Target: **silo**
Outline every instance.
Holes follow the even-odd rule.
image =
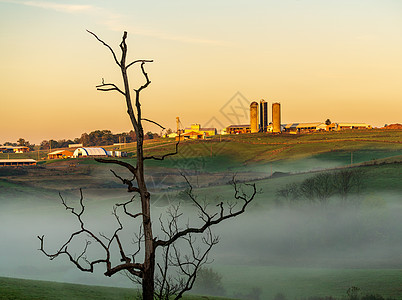
[[[250,105],[250,125],[251,133],[255,133],[258,132],[258,103],[256,102],[252,102]]]
[[[281,131],[281,116],[280,107],[280,103],[273,103],[272,106],[272,132],[275,133],[280,133]]]
[[[268,103],[262,99],[261,101],[260,99],[260,120],[259,131],[261,132],[265,132],[267,131],[268,121],[268,110],[267,105]]]

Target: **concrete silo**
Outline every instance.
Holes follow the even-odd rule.
[[[260,118],[259,131],[262,132],[267,132],[268,120],[268,107],[267,105],[268,103],[262,99],[261,101],[260,99]]]
[[[252,102],[250,105],[250,127],[251,133],[255,133],[258,132],[258,103],[256,102]]]
[[[272,132],[275,133],[280,133],[281,131],[281,116],[280,107],[280,103],[273,103],[272,106]]]

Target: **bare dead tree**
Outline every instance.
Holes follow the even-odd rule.
[[[44,236],[38,236],[40,243],[40,249],[48,258],[53,259],[61,255],[66,255],[77,268],[85,272],[93,272],[96,265],[105,265],[105,276],[111,276],[122,271],[128,274],[142,285],[142,296],[144,300],[159,299],[167,299],[166,296],[173,295],[178,299],[193,286],[197,271],[208,259],[208,255],[211,249],[219,240],[211,233],[211,227],[224,221],[242,214],[258,192],[255,184],[238,184],[233,177],[232,183],[234,190],[235,203],[220,203],[212,213],[206,204],[202,205],[194,195],[192,186],[184,175],[189,186],[188,194],[193,204],[199,211],[199,219],[201,223],[196,226],[187,223],[183,228],[178,221],[181,215],[178,209],[173,209],[169,214],[167,224],[161,223],[162,232],[166,235],[160,239],[153,235],[150,205],[151,194],[148,190],[144,177],[144,161],[149,159],[161,160],[178,153],[179,142],[175,143],[175,150],[159,157],[153,156],[145,156],[143,148],[144,136],[142,121],[148,121],[163,127],[156,122],[142,117],[140,94],[151,82],[145,70],[145,65],[153,61],[143,59],[127,62],[127,32],[124,32],[120,43],[121,55],[120,60],[113,49],[93,32],[87,31],[110,51],[116,64],[120,69],[123,81],[124,87],[120,88],[115,83],[106,83],[102,78],[102,83],[95,88],[100,91],[116,91],[124,96],[126,103],[127,111],[136,135],[136,163],[133,165],[124,160],[96,158],[97,162],[121,166],[130,172],[130,178],[123,178],[111,169],[112,174],[121,181],[134,196],[128,202],[116,204],[113,209],[113,214],[116,220],[117,225],[110,238],[103,233],[97,234],[87,228],[83,219],[85,208],[82,190],[78,212],[74,207],[68,205],[60,194],[63,206],[76,217],[80,225],[80,229],[72,233],[67,240],[56,252],[52,253],[45,250],[45,241]],[[135,240],[127,245],[121,237],[124,226],[118,211],[123,210],[124,216],[132,220],[140,220],[140,229],[135,235]],[[138,64],[144,79],[144,83],[134,90],[133,98],[126,70]],[[82,245],[82,250],[78,255],[69,248],[79,236],[85,236],[89,239]],[[103,257],[94,259],[89,257],[88,249],[93,244],[103,250]],[[184,241],[189,247],[191,255],[183,257],[176,245],[177,241]],[[195,246],[194,234],[204,234],[202,240],[206,247],[202,250]],[[172,266],[180,269],[180,274],[173,283],[168,271]],[[162,263],[156,263],[156,249],[162,249]],[[134,199],[138,194],[140,207],[137,211],[133,209]],[[139,255],[142,262],[137,262]],[[159,273],[155,275],[156,266]],[[158,287],[155,291],[155,281]]]

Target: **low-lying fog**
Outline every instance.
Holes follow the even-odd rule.
[[[340,205],[340,201],[333,201],[326,206],[307,204],[292,206],[286,205],[278,206],[273,203],[264,204],[264,194],[260,194],[254,205],[244,214],[213,228],[213,232],[220,236],[220,243],[212,250],[211,257],[215,260],[211,267],[229,265],[265,266],[311,268],[364,268],[371,269],[402,268],[402,204],[399,194],[379,194],[361,195],[358,200],[348,199],[349,203]],[[33,198],[28,195],[23,198],[15,198],[0,202],[0,276],[101,285],[132,287],[132,283],[121,274],[108,278],[103,275],[104,269],[99,266],[94,274],[84,273],[78,270],[68,261],[67,257],[59,257],[52,261],[43,255],[38,249],[40,245],[37,235],[45,235],[45,248],[50,252],[54,252],[67,238],[69,233],[78,228],[78,222],[60,203],[56,193],[53,201]],[[101,232],[108,233],[117,225],[111,213],[113,204],[130,197],[123,191],[118,200],[85,195],[88,213],[84,218],[95,233]],[[158,231],[159,223],[157,218],[167,207],[153,207],[152,212],[154,217],[153,226]],[[196,209],[186,204],[183,210],[196,218]],[[77,203],[78,192],[75,197],[69,195],[64,198],[71,203]],[[138,226],[129,225],[129,230]]]
[[[305,267],[378,268],[402,268],[402,218],[402,204],[396,202],[397,196],[393,195],[372,196],[359,206],[349,205],[343,207],[329,206],[325,208],[312,206],[294,207],[273,207],[262,210],[251,210],[236,219],[230,220],[214,228],[214,232],[221,237],[221,241],[212,252],[216,264],[292,266]],[[4,276],[108,285],[130,286],[129,282],[117,277],[110,279],[102,276],[102,269],[98,268],[96,275],[82,273],[70,264],[65,257],[51,261],[38,251],[39,243],[37,236],[44,234],[47,250],[52,251],[64,240],[70,231],[77,228],[77,221],[60,205],[44,205],[39,198],[28,201],[24,200],[24,207],[15,203],[11,206],[2,206],[0,212],[0,234],[1,238],[0,251],[0,276]],[[108,231],[109,224],[115,226],[116,222],[106,208],[106,203],[102,202],[106,209],[95,217],[88,204],[88,224],[97,232]],[[153,209],[153,215],[159,215],[163,208]],[[154,220],[154,227],[158,227],[158,222]]]

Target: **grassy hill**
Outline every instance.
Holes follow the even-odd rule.
[[[9,300],[13,299],[18,300],[99,300],[108,300],[112,299],[121,300],[136,299],[135,296],[138,295],[138,291],[134,289],[107,287],[82,285],[65,283],[43,281],[19,279],[14,278],[0,277],[0,300]],[[225,299],[230,300],[229,298],[194,296],[183,296],[183,300],[195,300],[200,299],[221,300]]]

